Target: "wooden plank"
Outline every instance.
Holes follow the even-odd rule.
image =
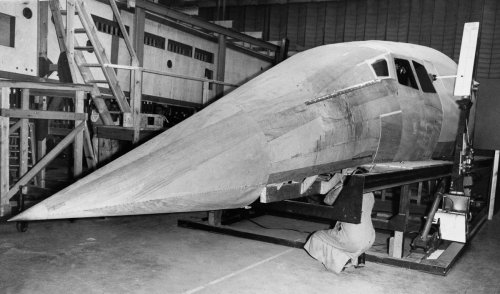
[[[455,83],[454,96],[470,96],[472,81],[472,76],[474,67],[474,63],[476,52],[476,47],[478,40],[479,26],[479,22],[473,23],[466,23],[464,27],[461,50],[457,71],[457,77]]]
[[[57,38],[60,50],[60,52],[65,52],[66,50],[66,43],[64,39],[65,33],[65,29],[63,25],[63,23],[62,16],[60,12],[59,1],[57,0],[49,0],[49,5],[52,12],[52,17],[54,21]]]
[[[96,168],[97,164],[97,158],[95,154],[95,150],[93,147],[92,140],[91,140],[89,131],[87,126],[86,123],[84,127],[83,138],[83,142],[84,154],[87,165],[87,168],[92,170]]]
[[[222,217],[222,210],[217,210],[215,211],[209,211],[208,214],[208,224],[214,226],[219,226],[221,225]]]
[[[37,150],[36,154],[37,156],[36,158],[37,162],[43,158],[46,154],[47,148],[47,143],[46,145],[47,140],[46,136],[40,137],[40,133],[38,132],[36,137],[37,143]],[[38,175],[38,183],[40,187],[45,188],[45,168],[42,168]],[[39,105],[39,110],[47,110],[47,97],[39,97],[40,100]],[[34,163],[33,166],[35,165]]]
[[[37,119],[60,120],[85,120],[87,116],[83,113],[78,113],[80,114],[66,112],[56,111],[33,110],[15,109],[0,109],[0,113],[2,116],[15,118],[28,119]]]
[[[52,91],[56,94],[60,91],[73,91],[71,92],[80,91],[91,92],[94,88],[90,85],[78,84],[60,83],[38,82],[13,81],[13,80],[0,80],[0,87],[6,87],[27,89],[48,90]]]
[[[399,209],[398,216],[403,216],[399,219],[403,221],[403,225],[405,230],[408,223],[409,213],[410,196],[409,189],[409,185],[403,185],[401,188],[401,192],[399,202]],[[393,252],[392,257],[398,258],[402,258],[403,254],[404,246],[404,231],[395,231],[394,234]]]
[[[96,134],[98,138],[104,138],[118,140],[129,141],[133,141],[133,132],[134,132],[133,128],[129,128],[114,126],[97,126],[97,134]],[[141,130],[139,136],[140,136],[139,140],[152,136],[162,131],[163,130]]]
[[[131,89],[131,93],[133,93],[130,98],[132,114],[134,132],[133,143],[137,143],[139,140],[139,135],[141,124],[141,117],[142,93],[142,80],[143,74],[141,69],[138,69],[131,71],[131,83],[130,81]]]
[[[45,157],[44,157],[21,178],[14,184],[8,192],[6,196],[7,201],[11,198],[18,192],[20,187],[28,184],[34,176],[36,176],[41,170],[64,150],[68,145],[72,143],[77,134],[83,131],[85,122],[82,122],[67,136],[56,145],[53,149],[49,151]]]
[[[83,148],[83,131],[75,135],[73,146],[73,174],[74,178],[78,178],[82,172]],[[75,100],[75,114],[84,114],[84,92],[77,92]],[[85,120],[75,120],[75,127],[81,124],[86,124]]]
[[[19,147],[20,152],[19,155],[19,162],[20,166],[19,169],[19,177],[22,177],[26,173],[28,169],[28,165],[29,137],[29,120],[25,118],[20,120],[21,121]],[[25,110],[29,110],[29,98],[30,94],[29,89],[22,89],[21,105],[21,109]]]
[[[20,127],[21,127],[22,121],[23,120],[18,120],[14,125],[10,126],[9,130],[9,134],[11,135],[16,132],[17,132]]]
[[[140,8],[136,8],[135,10],[134,19],[134,38],[133,36],[134,48],[139,64],[137,65],[141,66],[143,65],[144,53],[144,41],[145,19],[145,14],[144,9]]]
[[[49,3],[46,1],[42,1],[38,3],[38,55],[39,59],[47,59],[47,44],[48,26],[49,16],[48,18]],[[38,65],[38,75],[41,76],[45,75],[42,68]]]
[[[115,0],[109,0],[109,3],[111,7],[117,23],[119,27],[126,46],[128,50],[131,57],[133,63],[138,63],[138,58],[131,40],[121,18],[121,15],[116,4]]]
[[[67,59],[72,78],[72,81],[76,83],[76,82],[80,81],[80,77],[75,63],[74,52],[75,43],[74,28],[75,6],[75,0],[66,0],[66,12],[67,10],[66,19],[66,36],[65,40],[66,44],[66,51]]]
[[[219,81],[224,81],[225,77],[226,52],[226,39],[224,35],[219,35],[218,38],[217,64],[216,73],[216,79]],[[224,86],[218,84],[216,87],[216,97],[219,97],[223,95],[224,90]]]
[[[7,196],[9,189],[9,118],[4,116],[0,116],[0,217],[4,216],[8,213],[9,205],[9,199]],[[11,89],[7,87],[2,87],[0,95],[0,108],[10,108],[10,93]]]
[[[490,196],[488,212],[488,220],[492,220],[494,212],[495,204],[496,193],[498,173],[499,160],[500,156],[500,151],[495,149],[495,153],[493,167],[491,184],[490,191]]]

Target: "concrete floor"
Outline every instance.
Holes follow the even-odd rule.
[[[464,293],[500,293],[500,216],[486,223],[475,237],[466,252],[446,277],[432,275],[405,269],[367,262],[367,267],[360,269],[350,269],[338,275],[327,271],[303,250],[177,227],[176,220],[187,215],[158,215],[152,216],[81,220],[75,222],[63,221],[32,223],[27,233],[18,233],[13,224],[0,223],[0,293],[226,293]]]

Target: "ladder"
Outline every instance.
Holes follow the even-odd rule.
[[[134,127],[134,120],[140,120],[139,114],[140,106],[133,105],[134,115],[124,93],[119,84],[115,70],[110,66],[110,62],[100,41],[97,34],[98,31],[90,14],[87,10],[84,0],[66,0],[66,10],[61,10],[58,0],[50,0],[49,4],[52,13],[61,52],[66,52],[67,59],[73,82],[80,82],[93,85],[94,89],[91,93],[91,97],[99,113],[104,125],[115,125],[114,121],[106,104],[105,99],[115,99],[123,116],[122,121],[122,127]],[[139,63],[135,52],[132,47],[128,34],[121,20],[121,16],[114,0],[109,0],[114,15],[119,25],[126,44],[131,56],[132,66],[138,67]],[[80,46],[75,38],[75,34],[86,34],[91,46]],[[92,51],[95,55],[98,63],[88,63],[82,51]],[[90,68],[101,68],[105,79],[101,80],[95,79]],[[99,87],[99,85],[107,85],[112,95],[104,93]],[[79,18],[82,28],[74,28],[74,16]],[[141,96],[133,89],[136,84],[131,82],[131,88],[130,95]],[[137,102],[137,98],[131,97],[131,103]],[[66,26],[63,22],[63,15],[66,15]],[[79,79],[78,72],[80,73],[83,80]],[[134,75],[134,71],[132,71],[132,78]]]
[[[17,131],[11,132],[9,136],[9,168],[10,182],[14,182],[21,178],[21,155],[20,157],[21,150],[20,135],[18,129]],[[28,141],[28,160],[27,164],[28,168],[30,168],[35,165],[35,154],[34,131],[34,127],[33,123],[29,123],[28,126],[29,130]],[[11,126],[15,126],[15,123],[11,121]],[[36,182],[34,183],[37,184],[37,178],[32,179]]]

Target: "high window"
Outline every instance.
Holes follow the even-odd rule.
[[[402,85],[406,86],[411,87],[418,90],[418,86],[414,76],[413,73],[411,66],[408,60],[404,59],[394,58],[395,64],[398,82]]]
[[[421,64],[417,62],[413,61],[413,64],[423,92],[428,93],[436,93],[436,91],[433,85],[429,75],[424,66]]]
[[[168,51],[183,55],[190,57],[192,57],[192,55],[193,47],[183,43],[168,39],[168,45],[167,47]]]
[[[15,17],[6,14],[0,13],[0,45],[10,47],[14,47],[15,45]]]
[[[382,60],[378,60],[372,64],[372,68],[373,68],[375,72],[378,77],[385,77],[389,76],[387,61],[384,59],[380,59]]]

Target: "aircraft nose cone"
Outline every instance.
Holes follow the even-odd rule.
[[[46,206],[42,204],[39,204],[21,213],[10,219],[8,220],[11,221],[23,221],[40,220],[47,219],[49,215],[49,212]]]
[[[202,111],[196,119],[192,118],[169,130],[68,187],[12,219],[18,221],[23,220],[72,218],[197,211],[243,207],[257,199],[268,178],[269,158],[265,136],[257,125],[242,112],[237,109],[221,114],[220,109],[213,107],[211,111]]]

